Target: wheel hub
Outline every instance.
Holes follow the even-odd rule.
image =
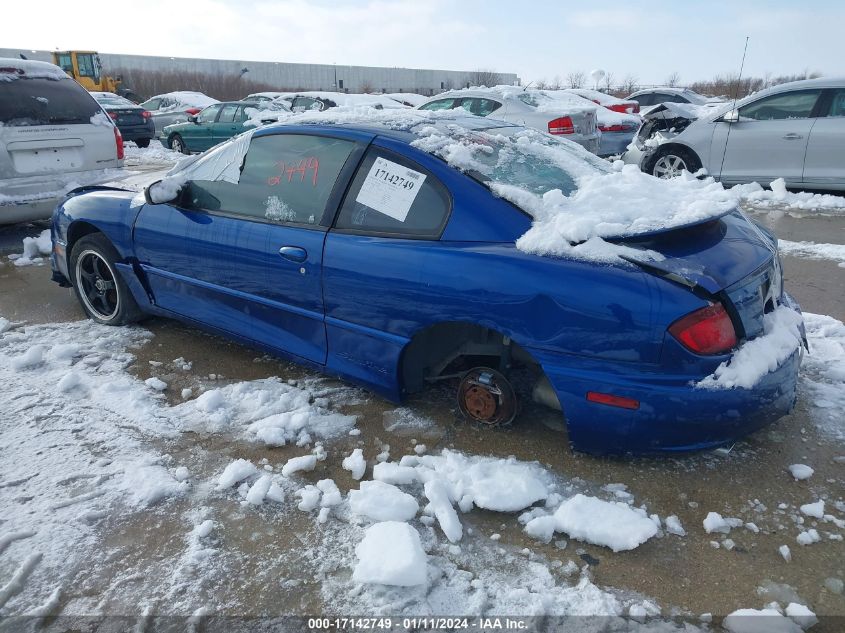
[[[99,294],[103,294],[106,290],[105,283],[102,278],[98,277],[97,277],[95,282],[94,285]]]
[[[491,426],[496,426],[506,424],[512,421],[516,414],[517,408],[517,402],[515,392],[506,377],[497,371],[486,367],[479,367],[466,372],[458,388],[458,405],[461,412],[466,418]]]
[[[473,416],[478,419],[488,419],[495,413],[496,407],[496,400],[489,391],[478,386],[473,386],[464,393],[464,400],[467,408]]]

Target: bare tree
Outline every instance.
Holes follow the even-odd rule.
[[[670,87],[675,87],[679,85],[680,81],[680,75],[678,71],[673,71],[667,78],[665,84]]]
[[[364,94],[370,94],[374,92],[374,88],[371,82],[365,80],[360,87],[360,92]]]
[[[540,79],[535,81],[534,84],[535,87],[540,90],[546,89],[548,88],[548,84],[545,79],[546,78],[542,78]]]
[[[560,75],[556,75],[549,84],[547,88],[551,90],[559,90],[563,87],[563,83]]]
[[[603,79],[604,91],[608,93],[612,90],[614,78],[613,72],[607,71]]]
[[[621,87],[622,92],[625,92],[626,94],[630,94],[636,91],[638,87],[638,77],[632,74],[628,74],[623,80]]]
[[[586,74],[582,71],[572,71],[566,75],[566,81],[570,88],[582,88],[584,84],[586,79]]]
[[[501,75],[496,71],[489,69],[478,69],[470,73],[469,80],[472,86],[484,86],[489,87],[497,85],[501,82]]]

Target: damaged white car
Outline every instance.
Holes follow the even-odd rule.
[[[627,163],[637,164],[643,171],[661,178],[673,178],[685,171],[694,173],[701,170],[728,185],[752,182],[769,182],[782,177],[788,187],[835,190],[845,190],[845,153],[841,149],[845,133],[845,79],[822,78],[788,83],[763,90],[736,103],[697,105],[676,103],[664,103],[642,113],[643,123],[622,159]]]

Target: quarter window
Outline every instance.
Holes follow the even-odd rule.
[[[234,122],[236,113],[239,106],[230,104],[224,106],[221,110],[217,121],[224,123]]]
[[[778,94],[762,98],[739,109],[740,119],[761,120],[777,120],[809,118],[821,91],[817,90],[806,90]]]
[[[832,97],[830,109],[828,115],[830,117],[845,117],[845,90],[839,90],[834,92]]]
[[[358,232],[435,239],[439,237],[448,218],[451,207],[451,198],[446,188],[432,173],[410,160],[383,149],[371,149],[364,158],[343,203],[335,225],[336,228]]]
[[[473,115],[483,117],[487,116],[502,106],[502,104],[491,99],[483,98],[464,98],[461,104],[462,107]]]
[[[253,138],[245,157],[238,184],[221,180],[209,181],[191,181],[184,194],[186,206],[212,211],[221,211],[275,223],[287,223],[317,225],[322,219],[326,205],[341,169],[355,146],[353,141],[307,135],[279,134]]]

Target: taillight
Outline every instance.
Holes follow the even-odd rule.
[[[607,106],[610,110],[621,113],[625,114],[632,113],[639,113],[639,103],[635,102],[626,102],[619,104],[614,104]]]
[[[111,119],[116,121],[118,118],[118,114],[115,112],[108,112],[108,114]]]
[[[575,132],[573,121],[570,116],[564,116],[548,122],[548,132],[553,135],[572,134]]]
[[[633,126],[624,125],[618,124],[620,125],[599,126],[599,130],[603,132],[628,132],[633,130]]]
[[[185,109],[185,113],[189,114],[190,115],[194,115],[198,114],[201,110],[200,108],[196,108],[193,107]]]
[[[667,330],[689,350],[699,354],[715,354],[724,353],[736,346],[737,342],[735,329],[731,320],[721,303],[716,303],[697,310],[674,322]]]
[[[151,118],[152,114],[150,111],[143,110],[145,111],[142,111],[141,115],[144,119],[148,119]]]
[[[113,128],[116,146],[117,155],[117,159],[120,160],[124,159],[124,151],[122,135],[121,134],[117,127]]]

